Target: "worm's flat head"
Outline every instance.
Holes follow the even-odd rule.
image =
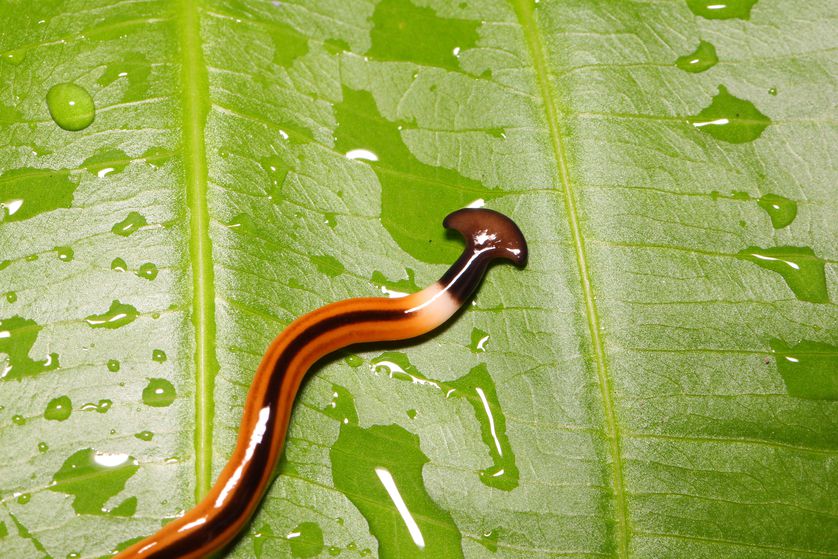
[[[465,240],[469,249],[479,252],[489,249],[486,253],[492,258],[501,258],[510,261],[517,266],[523,268],[526,263],[528,251],[526,241],[518,226],[507,216],[499,212],[484,208],[464,208],[451,213],[444,219],[443,224],[446,228],[455,230],[461,233]]]

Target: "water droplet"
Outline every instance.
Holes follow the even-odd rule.
[[[12,422],[16,425],[20,426],[25,425],[26,421],[25,417],[21,415],[17,414],[12,416]]]
[[[808,247],[800,247],[786,246],[763,248],[752,246],[739,252],[736,257],[752,262],[763,268],[779,273],[798,299],[815,303],[825,303],[829,302],[824,269],[825,264],[823,260],[815,255],[812,249]]]
[[[769,95],[776,96],[778,92],[777,89],[778,88],[773,87],[768,90]]]
[[[749,20],[752,7],[756,4],[757,0],[687,0],[687,4],[689,8],[695,15],[709,19],[729,19],[736,18]]]
[[[309,258],[319,272],[329,277],[337,277],[346,271],[342,263],[332,256],[326,255],[311,255]]]
[[[118,372],[120,369],[121,365],[119,361],[115,359],[110,359],[107,363],[107,369],[111,372]]]
[[[101,179],[109,175],[121,173],[128,166],[128,156],[124,151],[117,149],[106,149],[98,152],[85,160],[82,165],[87,170]]]
[[[152,353],[152,360],[159,363],[164,363],[167,359],[167,355],[163,350],[159,349],[154,349]]]
[[[482,545],[491,552],[494,553],[496,552],[498,547],[497,543],[499,538],[499,529],[495,529],[483,533],[478,541]]]
[[[119,80],[128,83],[122,98],[123,103],[145,99],[148,91],[148,79],[152,68],[144,54],[136,52],[129,52],[119,57],[119,59],[109,64],[97,81],[98,85],[105,87]]]
[[[156,407],[166,407],[172,404],[176,397],[176,390],[172,383],[165,379],[159,378],[151,378],[142,393],[142,399],[145,405]]]
[[[74,256],[74,252],[72,248],[68,246],[64,246],[60,247],[56,247],[55,250],[58,256],[59,260],[65,262],[69,262],[73,260]]]
[[[129,304],[124,304],[117,300],[113,300],[110,307],[105,313],[96,315],[96,314],[88,316],[85,320],[92,328],[102,328],[115,329],[126,325],[134,321],[139,314],[136,308]]]
[[[291,167],[281,158],[277,156],[272,156],[261,160],[261,166],[265,171],[269,179],[269,183],[267,191],[270,198],[274,203],[278,203],[282,197],[282,188],[285,182]]]
[[[334,546],[329,546],[327,550],[328,551],[329,555],[334,557],[340,555],[342,551],[340,547]]]
[[[48,451],[49,447],[47,443],[43,442],[39,442],[37,446],[39,452],[44,453]]]
[[[407,416],[411,419],[415,419],[415,418],[417,415],[417,410],[413,409],[408,409],[406,412]]]
[[[64,170],[20,168],[4,172],[0,178],[0,223],[4,221],[22,221],[36,216],[43,213],[61,208],[71,208],[73,197],[77,184],[70,180],[70,175]]]
[[[34,346],[41,328],[34,321],[17,316],[6,319],[0,320],[0,354],[7,354],[7,362],[4,366],[0,365],[0,379],[7,380],[19,380],[27,376],[32,376],[40,373],[57,369],[59,366],[58,353],[52,353],[42,360],[34,360],[29,357],[29,352]]]
[[[338,54],[342,52],[350,52],[351,48],[349,44],[344,40],[339,38],[329,38],[324,41],[323,45],[327,52],[333,55]]]
[[[72,413],[72,402],[68,396],[62,396],[52,400],[48,403],[44,413],[44,418],[48,420],[59,421],[63,421],[69,418]]]
[[[472,353],[486,352],[486,346],[490,337],[488,333],[478,328],[473,328],[471,335],[471,341],[469,347]]]
[[[83,411],[94,411],[101,414],[107,413],[113,405],[112,401],[108,399],[102,399],[95,403],[90,402],[84,404],[79,408]]]
[[[131,211],[125,219],[115,224],[112,228],[112,232],[121,236],[126,237],[132,234],[147,224],[146,218],[137,212]]]
[[[142,278],[149,280],[153,280],[157,277],[158,273],[158,269],[156,265],[150,262],[146,262],[140,266],[138,270],[136,275]]]
[[[136,473],[139,467],[135,458],[127,454],[98,452],[89,448],[78,451],[65,460],[61,467],[54,475],[49,490],[73,496],[73,508],[77,514],[130,516],[136,506],[136,497],[129,497],[114,509],[106,510],[104,505],[123,490],[127,481]]]
[[[505,415],[500,405],[494,381],[488,371],[485,364],[481,364],[471,369],[465,376],[450,382],[430,379],[417,370],[403,353],[396,352],[386,352],[370,362],[375,372],[386,372],[390,378],[409,381],[413,384],[432,387],[447,398],[463,398],[471,405],[481,429],[481,436],[492,460],[492,465],[480,471],[480,479],[485,485],[510,492],[519,485],[519,471],[516,464],[516,458],[509,441],[506,431]]]
[[[768,213],[775,229],[781,229],[791,224],[797,216],[797,202],[775,194],[766,194],[758,199],[758,205]]]
[[[162,167],[162,163],[172,158],[172,152],[161,147],[151,147],[142,154],[142,157],[146,164],[155,169]]]
[[[360,356],[353,354],[345,356],[344,361],[351,367],[356,368],[362,365],[365,361]]]
[[[392,122],[382,116],[375,101],[370,93],[344,87],[342,101],[334,106],[338,122],[335,147],[341,154],[357,149],[364,149],[376,154],[378,161],[364,163],[373,169],[381,185],[381,223],[400,247],[414,257],[428,263],[450,263],[462,252],[462,244],[445,235],[439,224],[451,208],[463,207],[477,197],[489,201],[499,195],[499,191],[488,189],[479,181],[463,176],[456,171],[423,163],[415,157],[403,140],[404,130],[399,130],[400,123]],[[386,5],[394,5],[393,0],[378,3],[377,11]],[[430,44],[438,42],[411,39],[411,48],[413,42]],[[428,36],[439,37],[436,29]],[[405,213],[404,207],[412,208],[411,212]],[[404,0],[396,0],[395,4],[401,4]],[[416,10],[430,11],[427,7]]]
[[[334,383],[332,386],[332,400],[323,410],[325,415],[337,420],[342,424],[358,424],[358,416],[353,397],[347,389]]]
[[[17,498],[17,502],[22,505],[29,503],[31,499],[31,495],[27,493],[22,493],[24,494],[20,494]]]
[[[324,547],[324,543],[322,530],[318,524],[311,522],[304,522],[297,525],[286,537],[289,542],[292,556],[300,558],[310,558],[319,555],[322,551]]]
[[[777,366],[790,396],[808,399],[837,401],[838,397],[838,347],[826,343],[808,340],[803,340],[796,345],[791,346],[778,339],[772,339],[769,345],[776,356]]]
[[[14,66],[17,66],[21,64],[25,58],[28,51],[29,50],[25,48],[21,48],[5,52],[2,56],[2,60]]]
[[[349,499],[367,520],[370,532],[379,541],[379,556],[384,557],[444,557],[448,559],[462,558],[461,535],[449,512],[435,503],[425,489],[422,470],[428,459],[421,451],[419,437],[396,425],[374,425],[366,429],[350,424],[342,424],[337,439],[330,449],[332,477],[335,487]]]
[[[717,64],[718,60],[715,48],[712,44],[702,40],[694,52],[680,57],[674,62],[679,69],[692,73],[700,73],[705,71]]]
[[[273,44],[274,42],[274,54],[273,63],[289,69],[295,60],[309,52],[308,38],[289,25],[275,20],[271,25]]]
[[[111,263],[111,269],[120,272],[124,272],[128,270],[128,266],[124,259],[117,257]]]
[[[324,212],[324,218],[325,222],[330,228],[334,229],[337,224],[337,218],[335,213],[329,212]]]
[[[407,278],[398,280],[390,280],[385,277],[384,274],[378,271],[374,271],[371,277],[371,283],[381,290],[385,294],[389,297],[402,297],[412,293],[418,292],[421,288],[417,284],[415,280],[415,273],[411,268],[406,268],[405,271]]]
[[[77,552],[70,552],[66,557],[66,559],[79,559],[81,558],[81,554]]]
[[[16,292],[12,291],[8,291],[5,295],[6,300],[10,303],[15,303],[17,300],[17,296]]]
[[[750,102],[731,95],[724,86],[719,86],[719,93],[713,97],[711,104],[694,117],[688,119],[693,126],[717,139],[733,143],[745,143],[757,139],[771,122],[770,118],[763,114]]]
[[[25,257],[25,260],[28,262],[33,262],[37,260],[38,260],[39,257],[38,254],[33,254]]]
[[[257,230],[255,222],[251,216],[244,213],[239,213],[229,222],[228,226],[230,229],[240,233],[253,234],[257,232]]]
[[[47,94],[46,100],[50,114],[55,122],[62,128],[69,131],[77,131],[88,127],[93,121],[95,117],[95,108],[93,98],[85,89],[78,85],[70,83],[63,83],[52,86]]]
[[[135,433],[135,438],[145,441],[150,441],[152,440],[154,435],[153,432],[149,431],[143,431],[136,434]]]
[[[458,56],[466,49],[474,47],[477,43],[479,22],[470,20],[439,17],[432,8],[417,6],[408,0],[383,0],[377,4],[372,17],[373,29],[371,35],[372,46],[368,52],[369,56],[382,60],[410,61],[422,65],[435,66],[452,70],[459,70]]]
[[[264,523],[253,536],[253,548],[255,559],[261,559],[263,556],[263,548],[268,539],[274,538],[274,533],[271,527],[266,523]]]

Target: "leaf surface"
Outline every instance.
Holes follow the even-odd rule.
[[[0,555],[4,557],[104,557],[190,508],[214,481],[235,441],[246,390],[266,345],[293,317],[346,297],[411,292],[437,279],[461,248],[439,225],[446,213],[477,200],[514,217],[527,235],[531,252],[526,271],[494,267],[471,306],[440,333],[412,344],[340,354],[313,371],[297,402],[280,473],[252,524],[227,557],[829,557],[838,555],[838,370],[836,136],[838,22],[831,2],[631,0],[618,2],[528,0],[208,1],[1,0],[0,49]]]

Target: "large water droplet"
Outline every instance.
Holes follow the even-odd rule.
[[[752,8],[758,0],[687,0],[687,4],[689,8],[695,15],[710,19],[732,19],[730,18],[750,19],[750,13]]]
[[[330,277],[337,277],[345,272],[345,268],[342,263],[332,256],[328,255],[311,255],[309,258],[319,272]]]
[[[802,398],[820,400],[838,400],[838,347],[822,342],[803,340],[796,345],[791,346],[778,339],[772,339],[769,344],[777,359],[777,366],[790,396]]]
[[[92,328],[104,328],[113,329],[121,327],[134,321],[139,314],[136,308],[129,304],[124,304],[117,300],[113,300],[111,305],[107,311],[101,314],[88,316],[85,320]]]
[[[77,184],[72,181],[67,171],[48,169],[21,168],[7,171],[0,176],[0,222],[7,221],[22,221],[52,210],[71,207]]]
[[[112,228],[112,232],[118,235],[126,237],[132,234],[138,230],[143,226],[147,225],[147,221],[144,216],[135,211],[131,211],[125,219],[115,224]]]
[[[62,128],[69,131],[77,131],[88,127],[93,121],[95,117],[95,108],[93,98],[85,89],[78,85],[71,83],[61,83],[50,88],[46,98],[49,111],[54,121]]]
[[[737,254],[738,258],[752,262],[763,268],[779,273],[798,299],[816,303],[825,303],[829,302],[825,276],[825,264],[823,260],[815,255],[812,249],[808,247],[779,246],[770,248],[748,247]]]
[[[410,61],[425,66],[435,66],[453,70],[459,70],[459,57],[464,50],[474,47],[477,43],[479,22],[470,20],[440,17],[432,8],[417,6],[408,0],[383,0],[377,4],[372,17],[373,29],[370,34],[372,44],[368,54],[372,57],[382,60]]]
[[[712,44],[702,40],[694,52],[680,57],[676,61],[676,66],[685,71],[692,73],[699,73],[707,70],[717,64],[718,60],[715,48]]]
[[[733,143],[745,143],[757,139],[771,122],[770,118],[763,114],[749,101],[738,98],[729,93],[725,86],[719,86],[719,93],[713,97],[711,104],[694,117],[688,119],[693,126],[721,140]]]
[[[330,450],[332,478],[336,488],[345,494],[367,520],[370,531],[379,542],[378,555],[383,559],[416,559],[428,557],[462,558],[461,535],[450,514],[433,501],[425,488],[422,470],[428,459],[420,449],[419,438],[397,425],[375,425],[369,428],[363,428],[350,424],[342,424],[338,438]]]
[[[324,545],[323,532],[318,524],[311,522],[304,522],[297,525],[286,537],[289,542],[292,556],[303,559],[318,556],[323,551]]]
[[[29,357],[29,353],[34,345],[41,327],[33,321],[19,316],[15,316],[0,320],[0,354],[7,354],[7,361],[5,365],[0,364],[0,380],[19,380],[26,376],[31,376],[42,372],[54,370],[59,367],[58,354],[52,353],[42,360],[34,360]]]
[[[139,467],[135,458],[126,454],[102,453],[89,448],[78,451],[65,460],[61,467],[54,475],[49,490],[66,494],[74,497],[72,505],[77,514],[131,516],[136,506],[136,497],[130,497],[113,509],[105,510],[105,503],[122,491],[127,481],[135,474]]]
[[[175,388],[171,382],[165,379],[159,378],[151,378],[142,393],[142,399],[145,404],[152,407],[166,407],[172,404],[176,397],[176,392]]]
[[[775,229],[781,229],[791,224],[796,217],[798,208],[796,202],[787,198],[774,194],[768,194],[764,195],[757,200],[758,205],[768,213]]]
[[[52,400],[48,403],[44,413],[44,418],[48,420],[59,421],[63,421],[69,418],[72,413],[72,402],[68,396],[62,396]]]

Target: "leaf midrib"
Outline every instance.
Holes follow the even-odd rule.
[[[604,346],[600,333],[599,318],[588,265],[584,238],[580,228],[574,191],[569,176],[567,159],[559,122],[558,111],[547,65],[543,40],[533,13],[533,4],[531,0],[514,0],[514,8],[528,46],[538,87],[544,108],[559,179],[562,186],[563,201],[571,235],[584,298],[587,322],[593,349],[598,383],[604,410],[605,426],[611,457],[615,501],[616,529],[615,540],[618,557],[628,558],[629,528],[620,443],[620,431],[614,409],[614,400],[610,385]]]
[[[215,326],[215,296],[211,244],[209,232],[210,220],[207,199],[208,172],[206,158],[205,122],[209,109],[207,71],[203,58],[199,16],[201,0],[181,0],[178,12],[178,26],[182,63],[182,80],[184,169],[189,217],[189,253],[192,275],[192,321],[195,334],[195,374],[196,378],[195,401],[196,420],[194,437],[196,482],[195,489],[196,502],[210,490],[212,479],[212,433],[214,376],[217,369]]]

